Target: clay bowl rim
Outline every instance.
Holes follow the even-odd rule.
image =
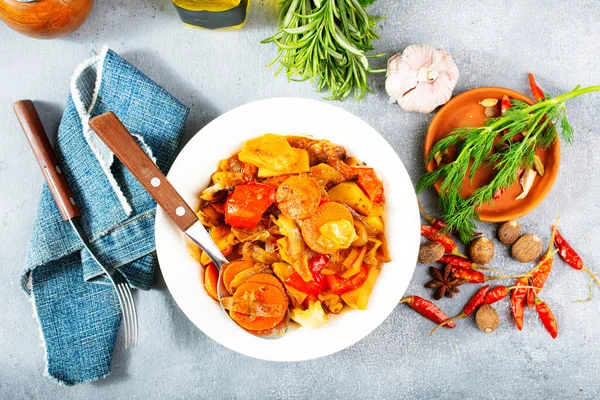
[[[426,159],[434,144],[434,140],[440,124],[449,113],[451,114],[453,109],[457,104],[461,104],[463,98],[478,95],[483,99],[491,96],[485,94],[487,93],[500,91],[512,98],[523,101],[531,105],[535,103],[532,99],[519,92],[507,88],[490,86],[475,88],[465,91],[455,96],[447,103],[437,111],[429,125],[426,135],[424,146],[424,157]],[[505,212],[480,216],[480,220],[484,222],[502,222],[519,218],[529,213],[539,206],[549,193],[553,187],[557,177],[560,165],[560,140],[557,139],[553,145],[546,150],[549,152],[549,157],[555,161],[556,167],[546,171],[548,177],[537,196],[532,199],[523,207],[517,207],[517,201],[512,201],[515,203],[515,207]],[[433,160],[425,165],[428,173],[435,169],[435,164]],[[437,182],[434,186],[436,191],[439,193],[441,183]]]

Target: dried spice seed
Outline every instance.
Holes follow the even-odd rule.
[[[536,155],[534,155],[534,167],[536,171],[540,176],[544,176],[545,172],[545,168],[540,158]]]
[[[500,319],[498,314],[494,307],[488,304],[483,304],[477,311],[475,315],[476,323],[480,330],[486,333],[491,333],[495,331],[499,325]]]
[[[512,220],[505,222],[499,227],[498,232],[498,239],[503,243],[508,245],[513,244],[518,240],[521,235],[520,224],[515,220]]]
[[[435,289],[433,298],[438,300],[445,296],[451,298],[452,298],[454,294],[461,291],[457,288],[465,282],[455,276],[454,269],[451,265],[446,265],[443,270],[431,266],[429,270],[433,278],[433,279],[425,284],[424,287],[432,289]]]
[[[498,99],[494,98],[487,98],[483,100],[478,103],[484,107],[492,107],[498,104]]]
[[[438,242],[432,241],[422,243],[419,250],[418,261],[423,264],[430,264],[435,262],[439,260],[443,257],[444,253],[444,246]]]
[[[542,252],[543,243],[540,238],[533,234],[528,233],[520,237],[514,244],[511,251],[512,257],[518,261],[523,263],[527,263],[533,261],[539,257]]]
[[[490,262],[493,257],[495,249],[493,242],[487,238],[482,237],[475,240],[471,243],[469,250],[469,254],[472,261],[477,264],[484,265]]]
[[[497,106],[493,106],[491,107],[486,107],[484,111],[485,116],[489,118],[494,118],[499,116],[500,112]]]

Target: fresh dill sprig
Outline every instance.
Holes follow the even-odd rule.
[[[587,93],[600,91],[600,85],[582,88],[578,86],[572,91],[553,98],[548,98],[533,105],[517,100],[512,100],[512,106],[501,117],[488,119],[483,127],[466,127],[453,130],[448,136],[441,139],[435,144],[426,159],[426,163],[430,162],[438,152],[443,153],[452,147],[456,148],[456,159],[420,177],[416,187],[417,194],[441,180],[439,199],[447,226],[446,231],[456,231],[463,242],[468,243],[474,235],[478,218],[477,210],[484,204],[493,202],[494,195],[497,191],[507,188],[517,180],[518,170],[530,168],[534,162],[535,149],[548,148],[559,136],[567,143],[571,143],[573,136],[573,129],[567,120],[565,104],[568,100]],[[465,177],[472,181],[476,171],[480,166],[491,166],[496,172],[489,183],[478,188],[469,196],[463,199],[460,194]],[[494,152],[494,141],[499,135],[507,145],[502,152]],[[520,142],[512,140],[517,134],[523,134],[523,138]]]

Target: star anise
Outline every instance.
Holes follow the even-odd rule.
[[[438,300],[445,296],[452,298],[454,293],[460,293],[458,286],[465,282],[461,279],[456,277],[453,271],[453,267],[449,264],[442,269],[435,268],[433,266],[429,268],[430,274],[432,275],[433,279],[428,282],[424,285],[427,288],[435,289],[433,298]]]

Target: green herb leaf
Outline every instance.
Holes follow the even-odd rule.
[[[270,38],[265,39],[260,43],[275,43],[278,47],[278,54],[269,66],[279,61],[280,66],[276,74],[285,69],[289,81],[313,80],[318,91],[327,89],[329,93],[328,99],[342,100],[353,93],[355,100],[359,100],[372,91],[367,82],[368,73],[380,73],[386,70],[374,70],[370,68],[369,59],[385,56],[382,54],[369,56],[365,54],[373,49],[372,41],[379,38],[375,31],[377,18],[368,15],[364,8],[373,0],[283,0],[280,7],[278,31]]]
[[[468,243],[474,235],[476,227],[475,222],[478,218],[477,210],[484,204],[492,203],[497,192],[510,186],[517,180],[519,170],[530,168],[534,162],[535,150],[539,148],[547,148],[560,136],[565,142],[570,143],[574,132],[567,119],[565,104],[569,99],[588,93],[600,91],[600,86],[582,88],[578,87],[571,92],[530,105],[521,101],[512,100],[512,107],[502,116],[487,120],[483,127],[469,127],[456,129],[435,144],[426,159],[429,163],[438,151],[443,152],[453,145],[456,149],[456,156],[455,160],[421,176],[416,186],[416,191],[421,192],[443,179],[440,187],[439,202],[445,213],[444,218],[447,224],[446,232],[456,231],[463,242]],[[496,172],[491,181],[477,189],[469,196],[463,199],[460,195],[465,177],[472,180],[475,172],[480,166],[491,166]],[[498,137],[508,145],[501,151],[493,151],[494,144]],[[514,137],[522,133],[524,138],[520,141],[513,141]],[[560,133],[557,132],[556,126],[560,126]]]

